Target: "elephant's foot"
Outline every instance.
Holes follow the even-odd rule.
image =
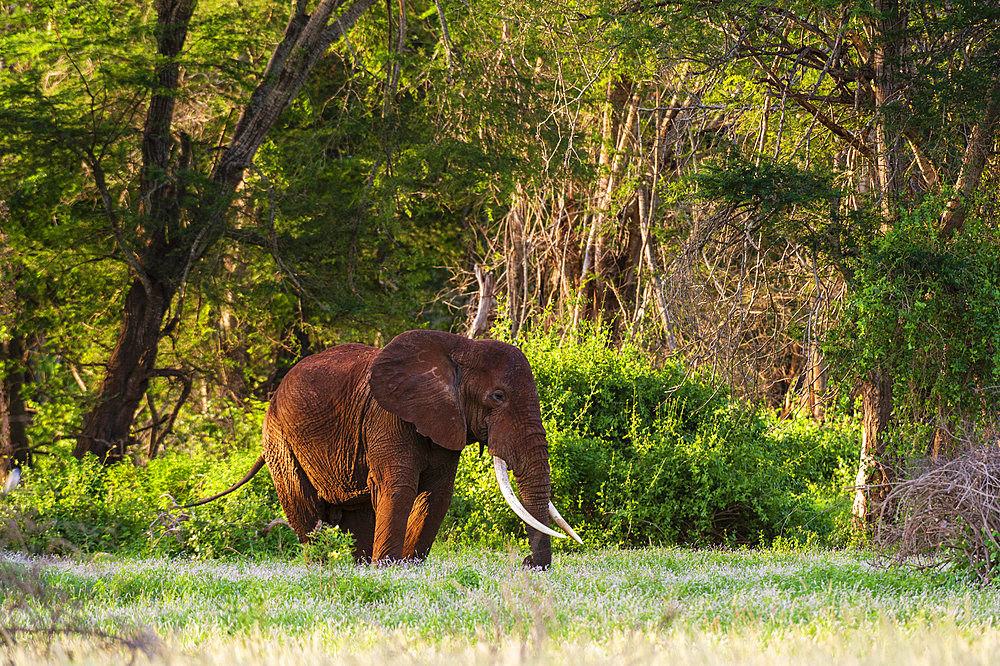
[[[550,563],[542,565],[536,565],[531,555],[529,554],[523,559],[522,566],[526,569],[536,571],[545,571],[549,569]]]
[[[424,564],[426,557],[405,556],[397,559],[393,558],[384,558],[370,563],[377,567],[382,567],[403,566],[401,567],[418,566]]]

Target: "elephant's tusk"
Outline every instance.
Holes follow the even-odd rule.
[[[506,463],[500,457],[494,456],[494,465],[497,481],[504,499],[516,514],[528,525],[538,531],[547,535],[559,538],[566,538],[566,536],[552,530],[534,518],[523,506],[516,498],[511,487]]]
[[[562,516],[559,513],[551,501],[550,500],[548,507],[549,514],[553,521],[571,536],[575,540],[580,544],[584,545],[581,539],[578,535]]]

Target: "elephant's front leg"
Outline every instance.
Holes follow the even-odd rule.
[[[375,515],[375,531],[372,561],[376,563],[384,563],[403,560],[404,542],[407,526],[407,522],[417,494],[417,486],[415,477],[410,484],[406,479],[395,478],[381,483],[376,482],[372,492],[372,497]]]
[[[405,559],[422,559],[426,558],[451,503],[460,453],[438,448],[433,454],[428,468],[421,476],[418,495],[413,505],[408,521],[403,555]]]
[[[420,474],[425,465],[425,453],[412,444],[417,435],[408,424],[397,423],[391,425],[370,441],[367,454],[369,467],[368,479],[375,519],[372,561],[384,563],[403,559],[403,552],[407,523],[418,489]]]

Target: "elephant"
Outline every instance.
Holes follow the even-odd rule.
[[[236,490],[267,464],[287,520],[303,543],[320,523],[339,526],[353,535],[356,562],[388,563],[426,558],[451,502],[460,454],[466,446],[479,442],[493,456],[495,474],[505,500],[528,527],[530,553],[524,560],[525,567],[547,569],[551,562],[551,537],[566,538],[548,527],[549,517],[577,541],[583,543],[551,503],[549,456],[536,385],[528,360],[516,346],[494,340],[475,340],[440,331],[414,330],[399,334],[382,349],[357,343],[340,344],[300,360],[283,379],[269,402],[263,425],[262,453],[248,474],[228,490],[185,507],[201,505]],[[511,489],[508,468],[513,472],[521,498],[520,503]]]

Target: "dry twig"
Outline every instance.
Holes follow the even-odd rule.
[[[941,464],[933,464],[925,473],[894,485],[880,506],[880,519],[876,537],[887,557],[897,564],[912,563],[925,568],[964,567],[981,582],[991,581],[1000,570],[1000,447],[993,444],[975,448],[955,459]]]

